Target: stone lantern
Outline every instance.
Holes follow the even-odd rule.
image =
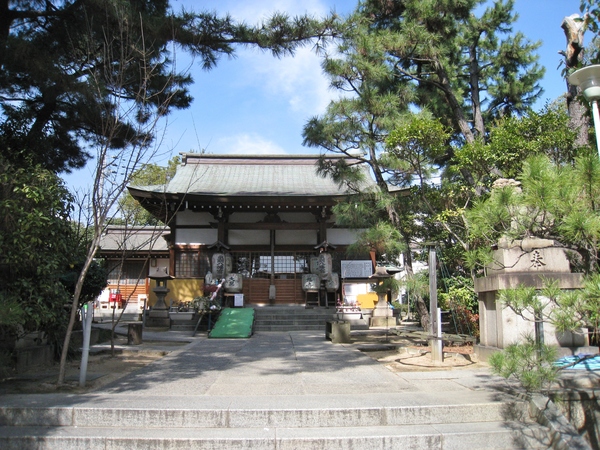
[[[384,281],[392,277],[383,266],[377,266],[374,274],[369,277],[376,280],[378,287],[376,291],[378,296],[378,301],[373,310],[371,319],[370,320],[370,327],[386,327],[395,326],[396,322],[392,310],[388,307],[387,300],[387,290],[384,285]]]
[[[167,273],[167,269],[163,267],[164,268],[157,267],[156,270],[149,275],[150,279],[155,280],[157,286],[152,290],[157,296],[157,301],[150,311],[146,323],[146,327],[159,327],[163,328],[165,327],[170,328],[170,318],[168,308],[165,302],[165,297],[170,290],[167,287],[167,281],[174,278]]]
[[[336,246],[325,241],[314,247],[319,252],[315,262],[315,272],[318,276],[320,281],[319,292],[319,305],[323,303],[321,299],[324,299],[325,307],[329,308],[327,283],[332,281],[332,255],[329,251],[329,249],[335,250]],[[334,305],[335,303],[335,293],[334,295]]]

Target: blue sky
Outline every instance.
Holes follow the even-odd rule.
[[[320,69],[320,60],[308,46],[297,51],[295,56],[276,59],[270,54],[258,50],[238,48],[235,59],[222,59],[214,70],[205,71],[183,54],[178,57],[178,69],[190,71],[196,83],[190,88],[194,101],[188,110],[175,112],[161,125],[159,155],[154,162],[164,165],[169,158],[182,152],[197,152],[203,149],[212,154],[256,154],[313,153],[317,150],[302,146],[302,128],[309,118],[323,113],[329,101],[335,97]],[[561,75],[559,51],[565,49],[566,41],[561,25],[563,17],[579,12],[579,0],[516,0],[515,5],[519,18],[513,30],[523,32],[530,40],[543,42],[539,50],[540,64],[547,69],[542,84],[545,91],[536,109],[541,108],[546,101],[553,100],[565,92],[565,82]],[[333,10],[342,15],[350,13],[357,4],[355,0],[216,0],[170,0],[174,9],[213,10],[223,14],[229,12],[234,18],[253,24],[268,16],[274,11],[286,11],[292,16],[307,13],[321,17]],[[91,166],[64,177],[71,188],[80,188],[90,181]]]

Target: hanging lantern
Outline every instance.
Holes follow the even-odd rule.
[[[316,256],[311,256],[310,259],[309,265],[310,273],[313,274],[317,274],[318,266],[318,257]]]
[[[331,278],[326,281],[326,290],[329,292],[336,292],[339,288],[340,284],[339,281],[339,275],[338,273],[332,272],[330,277]]]
[[[322,280],[329,280],[331,276],[332,270],[332,257],[330,253],[323,252],[319,254],[317,262],[317,273]]]
[[[302,277],[302,289],[305,291],[310,291],[319,290],[321,281],[318,275],[314,274],[310,273],[312,274],[303,274]]]
[[[228,273],[225,278],[224,287],[227,292],[233,293],[237,293],[242,292],[243,282],[243,278],[241,274],[237,273]]]
[[[230,254],[226,253],[215,253],[212,257],[212,274],[214,279],[221,279],[223,278],[232,271],[232,259]]]

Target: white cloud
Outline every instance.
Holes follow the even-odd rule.
[[[322,17],[329,13],[329,9],[321,0],[304,0],[300,2],[296,0],[254,0],[241,2],[237,1],[229,3],[228,11],[235,19],[242,20],[250,24],[254,24],[266,19],[271,16],[275,12],[284,12],[291,16],[307,14]]]
[[[322,72],[321,65],[321,58],[317,56],[312,48],[302,47],[294,55],[278,59],[269,54],[248,50],[240,53],[239,62],[243,64],[246,68],[245,82],[253,87],[261,90],[264,94],[272,99],[283,99],[287,104],[290,111],[305,117],[323,113],[326,107],[333,98],[337,97],[337,93],[329,88],[329,81]]]
[[[316,55],[311,43],[304,47],[300,47],[293,56],[288,56],[278,59],[270,53],[254,49],[238,50],[238,57],[237,61],[244,76],[243,83],[250,88],[257,88],[271,99],[285,100],[289,111],[304,118],[322,113],[336,93],[329,89],[329,82],[323,74],[320,66],[322,59]],[[253,24],[265,19],[276,11],[285,12],[291,16],[307,14],[322,18],[330,13],[330,7],[322,0],[306,0],[302,2],[295,0],[254,0],[242,2],[227,2],[222,6],[235,18]]]
[[[245,133],[237,135],[219,139],[212,145],[207,146],[206,151],[215,154],[242,154],[253,155],[284,154],[286,153],[283,148],[276,144],[255,133]]]

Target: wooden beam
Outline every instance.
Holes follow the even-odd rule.
[[[306,223],[297,223],[277,222],[273,223],[263,222],[258,223],[224,223],[223,225],[226,230],[320,230],[322,225],[321,223],[316,223],[312,222]],[[324,226],[329,225],[333,226],[333,222]],[[216,228],[216,223],[214,225]]]

